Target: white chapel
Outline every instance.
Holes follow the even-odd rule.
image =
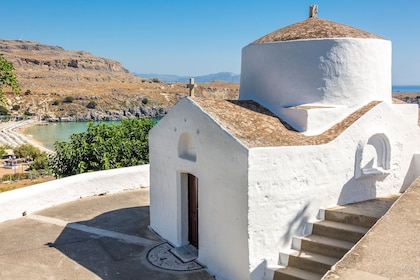
[[[420,133],[417,105],[393,103],[391,85],[391,41],[357,28],[317,18],[316,6],[311,8],[310,18],[282,28],[254,41],[242,49],[242,63],[239,100],[223,100],[188,97],[181,99],[150,132],[150,227],[176,248],[189,244],[197,249],[197,261],[204,265],[218,279],[272,279],[267,270],[281,264],[279,254],[291,248],[293,236],[303,236],[310,233],[309,223],[317,218],[319,208],[368,200],[381,196],[403,192],[420,173]]]

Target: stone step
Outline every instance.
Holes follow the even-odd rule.
[[[324,220],[312,224],[312,235],[293,239],[301,243],[296,243],[293,248],[299,248],[300,251],[292,250],[288,258],[288,266],[274,271],[274,280],[289,279],[321,279],[325,273],[349,251],[389,209],[399,196],[397,195],[341,206],[337,206],[324,210],[323,214]]]
[[[324,274],[340,259],[338,258],[330,257],[314,253],[301,250],[302,251],[295,251],[293,249],[291,254],[290,252],[288,266],[289,266],[316,273],[320,274]]]
[[[345,241],[356,243],[367,233],[369,229],[364,227],[337,222],[325,220],[321,221],[313,224],[312,234],[324,236],[333,238]]]
[[[331,257],[340,258],[346,254],[354,245],[356,243],[336,239],[334,238],[323,236],[313,234],[308,236],[301,238],[301,250],[312,252],[319,254],[325,255]]]
[[[371,227],[377,222],[378,218],[347,212],[345,208],[337,209],[331,208],[333,209],[326,209],[325,212],[325,220],[333,221],[343,223],[359,226],[369,228]]]
[[[375,224],[377,220],[383,216],[397,199],[398,199],[399,195],[390,195],[383,197],[374,199],[350,204],[341,206],[336,206],[325,210],[325,219],[328,220],[346,223],[366,227],[371,227]]]
[[[319,274],[300,269],[293,267],[288,266],[288,267],[278,269],[274,272],[274,276],[273,280],[320,280],[323,276],[323,274]]]

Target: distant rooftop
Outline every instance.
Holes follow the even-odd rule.
[[[316,16],[317,8],[316,6],[316,11],[311,10],[309,18],[300,22],[287,26],[266,35],[252,42],[252,44],[294,40],[309,39],[332,38],[365,38],[384,39],[384,38],[369,32],[353,27],[319,18]]]

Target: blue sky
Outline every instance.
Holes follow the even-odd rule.
[[[0,39],[21,39],[62,47],[68,50],[83,50],[99,56],[117,60],[132,72],[186,75],[195,76],[219,72],[240,73],[241,49],[254,40],[268,33],[307,18],[310,4],[319,5],[319,17],[360,28],[391,40],[393,45],[393,84],[420,84],[420,0],[385,0],[320,0],[316,1],[296,0],[128,0],[111,1],[97,0],[18,0],[8,1],[2,0],[0,4],[1,14]]]

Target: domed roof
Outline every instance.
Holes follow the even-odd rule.
[[[284,41],[307,39],[336,38],[367,38],[384,39],[384,38],[369,32],[346,25],[314,17],[311,17],[305,20],[285,27],[268,34],[252,42],[251,44]]]

